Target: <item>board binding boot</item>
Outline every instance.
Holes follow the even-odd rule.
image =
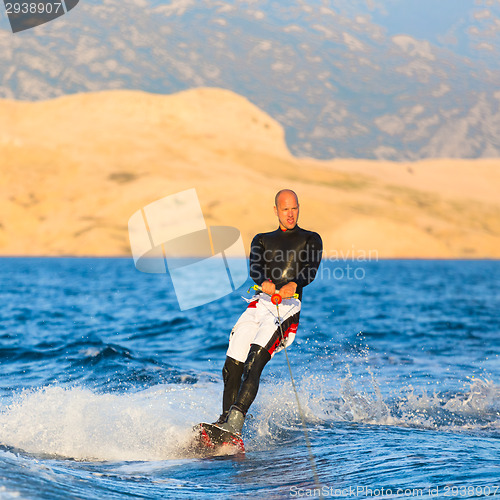
[[[195,452],[205,456],[218,455],[233,455],[246,452],[241,435],[234,434],[213,424],[207,423],[200,423],[193,428],[195,434],[193,446]]]
[[[194,427],[195,435],[195,448],[205,454],[211,454],[218,455],[244,453],[245,451],[244,444],[241,435],[241,431],[245,418],[242,412],[234,407],[230,408],[226,421],[220,424],[201,423]]]
[[[220,426],[225,422],[226,422],[229,411],[230,410],[227,410],[220,415],[217,420],[212,423],[214,425]]]

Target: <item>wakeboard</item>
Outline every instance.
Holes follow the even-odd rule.
[[[226,430],[214,424],[208,423],[201,423],[192,428],[194,432],[193,446],[195,450],[203,454],[210,455],[226,455],[244,453],[245,451],[244,444],[241,436]]]

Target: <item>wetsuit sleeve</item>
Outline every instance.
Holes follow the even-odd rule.
[[[261,234],[257,234],[253,239],[251,244],[249,261],[250,267],[250,277],[256,284],[260,286],[266,278],[265,276],[264,261],[264,247]]]
[[[303,287],[311,283],[315,278],[322,259],[323,246],[321,237],[317,233],[313,232],[309,237],[306,246],[306,257],[302,263],[301,261],[301,269],[299,275],[295,281],[299,287]]]

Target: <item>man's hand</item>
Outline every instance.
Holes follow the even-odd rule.
[[[279,291],[278,293],[280,294],[282,298],[288,298],[292,297],[295,293],[296,292],[297,284],[294,282],[290,282],[282,287]]]
[[[273,283],[270,281],[264,281],[261,286],[263,292],[267,294],[272,295],[275,293],[276,289],[274,283]]]

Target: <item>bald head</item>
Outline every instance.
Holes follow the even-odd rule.
[[[275,197],[275,205],[274,209],[279,221],[280,228],[284,231],[293,229],[297,224],[299,213],[299,207],[298,198],[295,192],[289,189],[283,189],[278,192]]]
[[[275,199],[275,207],[278,207],[281,198],[292,196],[294,197],[295,201],[295,202],[298,206],[298,197],[296,193],[292,190],[288,189],[282,189],[276,194]]]

